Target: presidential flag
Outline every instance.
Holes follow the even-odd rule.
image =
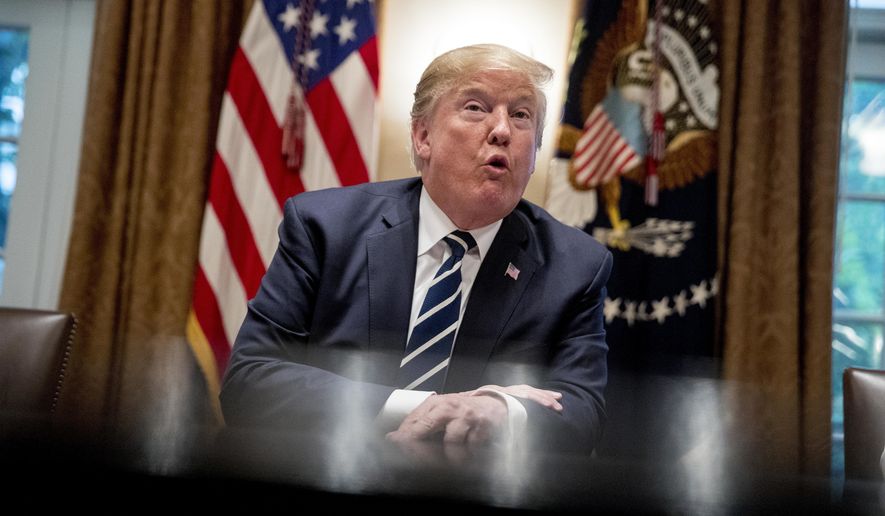
[[[582,228],[607,246],[615,257],[604,308],[611,369],[642,374],[692,374],[714,362],[714,299],[718,292],[716,268],[716,141],[718,98],[717,42],[707,3],[699,0],[638,0],[602,1],[588,0],[576,33],[575,50],[557,153],[559,163],[551,167],[553,184],[546,208],[565,222]],[[578,204],[593,207],[579,210]]]
[[[605,435],[595,451],[601,456],[654,460],[683,459],[697,441],[699,415],[692,409],[710,401],[696,388],[698,377],[717,376],[714,330],[714,302],[718,292],[716,268],[716,141],[718,94],[717,44],[706,1],[694,0],[587,0],[584,16],[576,33],[575,50],[556,161],[551,169],[552,186],[546,205],[551,213],[593,235],[613,253],[613,265],[603,309],[608,347],[609,381],[606,392],[608,420]],[[597,161],[591,172],[584,172],[578,143],[583,138],[613,158]],[[589,134],[600,111],[609,118],[608,133]],[[637,158],[621,163],[626,141]],[[644,145],[633,133],[638,130],[644,133]]]
[[[372,0],[256,0],[235,52],[222,106],[207,202],[204,214],[192,304],[187,325],[187,337],[206,378],[212,400],[217,398],[220,377],[226,368],[232,344],[246,313],[247,301],[253,297],[278,245],[277,231],[285,199],[307,190],[350,185],[372,180],[375,160],[376,111],[379,71]]]

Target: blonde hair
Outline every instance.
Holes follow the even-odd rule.
[[[411,113],[411,123],[413,127],[417,122],[429,120],[440,98],[454,87],[458,81],[482,71],[491,70],[518,72],[525,75],[534,90],[538,103],[538,115],[536,121],[536,144],[539,149],[542,141],[547,102],[543,87],[553,76],[553,70],[542,63],[523,54],[504,46],[493,44],[479,44],[459,48],[449,51],[435,58],[424,71],[416,87]],[[421,171],[424,162],[417,155],[412,141],[411,150],[411,157],[416,170]]]

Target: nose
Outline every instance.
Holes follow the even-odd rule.
[[[508,146],[511,139],[511,130],[509,114],[505,108],[501,107],[495,109],[491,112],[489,117],[491,125],[488,136],[488,143],[495,145]]]

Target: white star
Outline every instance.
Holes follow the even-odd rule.
[[[678,21],[681,21],[684,16],[685,12],[681,9],[677,9],[674,14],[674,18]]]
[[[332,30],[339,36],[339,45],[344,45],[347,41],[356,40],[355,29],[357,22],[346,17],[342,15],[340,24]]]
[[[347,8],[350,9],[355,5],[358,4],[362,3],[362,0],[347,0]]]
[[[665,123],[666,130],[667,129],[672,131],[676,128],[676,124],[675,120],[671,119],[667,119]]]
[[[715,275],[710,281],[710,297],[715,297],[718,293],[719,288],[719,284],[718,275]]]
[[[693,16],[695,15],[690,15],[687,20],[688,25],[693,28],[697,25],[698,21],[697,17]]]
[[[634,324],[636,317],[636,301],[626,301],[625,304],[625,309],[623,312],[623,316],[626,320],[629,326],[631,326]]]
[[[328,16],[318,12],[313,15],[310,25],[311,35],[314,39],[322,35],[326,35],[328,32],[326,28],[328,21]]]
[[[287,32],[293,28],[297,25],[300,14],[300,8],[295,8],[290,2],[286,8],[284,12],[278,15],[278,20],[284,25],[283,29]]]
[[[699,32],[702,38],[707,39],[710,35],[710,29],[705,25],[701,27]]]
[[[680,112],[687,112],[689,109],[687,102],[683,101],[679,104],[678,108]]]
[[[710,52],[714,54],[717,53],[718,47],[715,43],[710,43],[709,47],[708,47]]]
[[[666,296],[658,301],[652,301],[653,309],[650,318],[656,319],[659,324],[663,324],[666,318],[672,314],[672,310],[669,306],[669,300]]]
[[[685,290],[682,290],[674,299],[674,307],[680,316],[684,316],[688,305],[688,301],[687,296]]]
[[[606,298],[604,304],[604,316],[607,323],[611,323],[612,320],[620,314],[620,305],[621,299],[619,298],[612,300],[610,298]]]
[[[315,70],[319,68],[318,61],[319,56],[321,52],[320,49],[310,49],[303,55],[298,58],[300,63],[301,63],[309,69]]]
[[[648,320],[647,305],[646,301],[642,301],[639,305],[637,312],[637,319],[641,321]]]
[[[709,298],[708,291],[706,285],[706,280],[703,280],[699,285],[695,286],[694,285],[690,286],[692,293],[691,304],[695,304],[699,305],[703,308],[705,307],[708,296]]]
[[[696,125],[697,121],[695,117],[689,114],[686,118],[686,125],[689,127],[693,127]]]

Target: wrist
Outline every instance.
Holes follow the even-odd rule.
[[[527,421],[527,413],[525,408],[521,402],[515,397],[508,394],[500,390],[489,387],[482,387],[471,392],[469,396],[484,396],[494,398],[503,402],[506,408],[505,415],[506,420],[503,423],[505,430],[505,439],[509,446],[515,446],[523,438]]]

